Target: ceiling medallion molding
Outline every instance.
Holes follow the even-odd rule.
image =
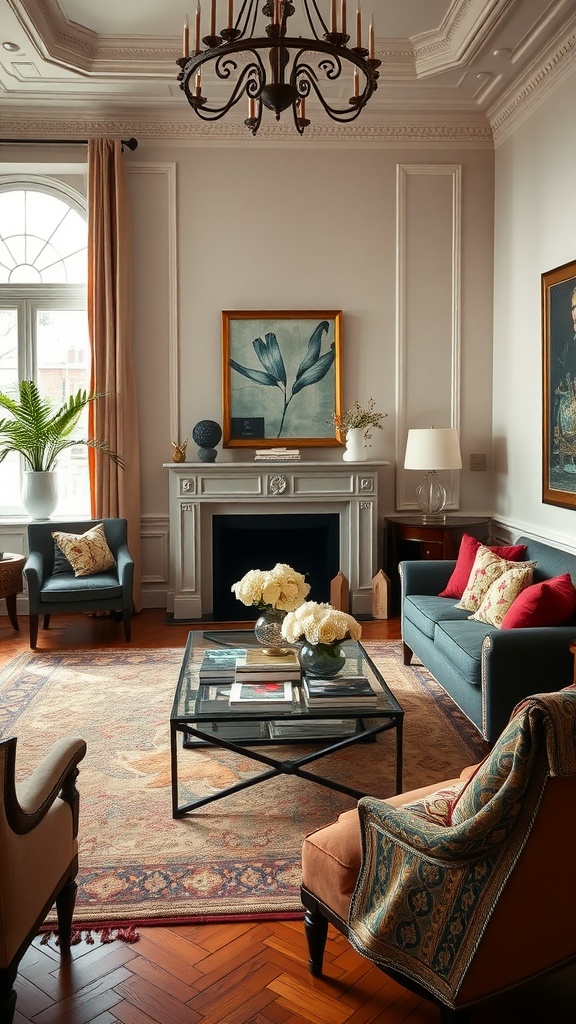
[[[489,112],[490,122],[494,138],[495,147],[502,144],[531,114],[535,104],[543,102],[549,91],[561,82],[566,75],[571,71],[576,63],[576,33],[573,29],[552,55],[547,58],[517,90],[513,97],[508,94],[498,108]]]
[[[93,120],[88,121],[36,120],[24,119],[0,120],[0,131],[3,136],[13,138],[46,138],[47,143],[53,138],[78,138],[79,142],[89,137],[124,138],[134,135],[141,141],[146,139],[182,145],[212,143],[216,144],[241,142],[247,146],[257,146],[259,141],[295,146],[304,145],[307,140],[341,146],[364,144],[395,146],[404,145],[489,148],[493,146],[492,133],[487,123],[467,121],[447,124],[402,121],[377,125],[363,124],[355,127],[334,125],[315,125],[305,139],[296,138],[290,125],[263,124],[256,140],[247,137],[244,124],[224,121],[206,127],[196,122]]]

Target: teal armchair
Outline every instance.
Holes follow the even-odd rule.
[[[97,520],[32,522],[27,526],[29,553],[24,569],[28,590],[30,634],[30,648],[36,649],[40,614],[44,616],[44,629],[48,628],[51,615],[56,613],[112,611],[118,619],[122,617],[126,642],[131,640],[131,620],[133,609],[133,580],[134,564],[127,545],[127,520],[119,518]],[[76,577],[70,566],[55,563],[55,543],[51,533],[55,531],[76,534],[83,534],[99,523],[103,523],[107,543],[115,559],[115,564],[111,569],[88,576]]]

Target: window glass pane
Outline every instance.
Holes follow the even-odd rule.
[[[87,261],[86,252],[87,230],[85,218],[76,210],[60,198],[39,190],[31,189],[10,189],[0,193],[0,283],[76,283],[85,282],[87,277]]]
[[[38,385],[41,393],[56,409],[80,389],[89,389],[90,378],[88,326],[86,312],[82,310],[44,309],[37,312],[37,349]],[[59,457],[57,466],[59,502],[55,514],[90,514],[88,464],[88,449],[84,444],[65,449]],[[86,438],[88,434],[88,410],[86,409],[73,433],[74,438]]]
[[[0,390],[8,395],[16,397],[18,377],[18,312],[16,308],[0,309]],[[0,511],[13,510],[20,505],[20,460],[18,455],[11,452],[0,465]],[[4,410],[0,410],[0,417],[5,415]]]

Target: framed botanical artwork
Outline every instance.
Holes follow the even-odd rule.
[[[223,447],[262,447],[340,446],[341,442],[336,435],[333,416],[341,414],[342,400],[341,311],[222,311],[223,393]]]
[[[542,274],[543,392],[543,484],[542,488],[543,502],[576,509],[576,260]]]

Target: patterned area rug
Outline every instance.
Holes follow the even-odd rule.
[[[3,736],[18,735],[18,776],[26,776],[52,742],[66,734],[85,738],[89,752],[80,766],[80,866],[76,921],[84,925],[237,919],[244,917],[288,917],[299,913],[300,852],[303,836],[355,804],[352,799],[295,777],[281,776],[200,808],[184,819],[171,819],[169,716],[184,649],[84,650],[20,655],[0,675],[0,729]],[[404,790],[450,778],[483,756],[488,747],[425,669],[403,667],[400,642],[367,642],[366,646],[405,711],[404,742]],[[316,763],[319,772],[382,798],[394,793],[395,739],[393,729],[373,743],[361,744]],[[180,752],[180,775],[190,799],[215,792],[261,770],[260,765],[236,754],[212,748]],[[283,747],[284,757],[302,748]],[[198,641],[195,656],[200,658],[202,642]]]

